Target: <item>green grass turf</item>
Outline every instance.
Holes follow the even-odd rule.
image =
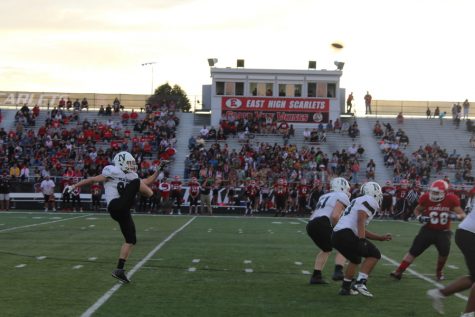
[[[347,316],[436,316],[424,292],[435,285],[407,273],[401,281],[392,281],[388,276],[395,266],[382,258],[370,278],[367,286],[374,295],[372,299],[360,295],[347,297],[337,295],[340,285],[330,279],[333,268],[333,255],[329,260],[323,274],[331,282],[327,285],[308,285],[309,276],[301,271],[312,272],[317,249],[305,233],[305,220],[290,218],[205,217],[196,218],[172,237],[133,274],[131,284],[121,286],[95,311],[94,316]],[[14,213],[0,213],[0,282],[1,316],[80,316],[117,283],[110,275],[116,264],[122,237],[116,223],[105,214],[54,214],[18,212]],[[186,216],[164,216],[134,215],[138,236],[138,243],[125,268],[130,270],[168,237],[193,218]],[[373,221],[368,230],[381,233],[391,232],[395,240],[388,242],[375,242],[385,256],[399,262],[419,229],[419,225],[413,222]],[[453,242],[448,264],[459,268],[445,268],[447,283],[467,272],[461,253]],[[415,261],[412,269],[433,279],[437,252],[431,248]],[[458,316],[466,304],[463,299],[451,297],[446,300],[446,316]],[[244,269],[253,269],[248,274]],[[18,269],[19,264],[27,265]]]

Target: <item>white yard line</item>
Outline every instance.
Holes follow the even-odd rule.
[[[157,252],[170,240],[177,234],[187,227],[190,223],[196,219],[196,217],[194,217],[187,222],[183,226],[176,230],[160,243],[151,251],[139,262],[131,269],[127,275],[130,279],[134,273],[138,271],[150,258],[154,256],[156,252]],[[122,285],[121,283],[117,283],[110,289],[100,298],[81,315],[81,317],[87,317],[91,316],[112,296]]]
[[[437,287],[437,288],[441,288],[445,286],[444,285],[433,280],[423,275],[412,269],[408,268],[406,271],[418,278],[423,280]],[[383,259],[392,264],[396,266],[400,266],[398,262],[384,255],[381,255]],[[459,298],[466,301],[468,300],[468,297],[460,294],[459,293],[455,293],[454,295]]]
[[[87,213],[86,215],[82,215],[80,216],[63,219],[45,222],[27,225],[23,226],[8,228],[0,230],[0,233],[5,232],[21,229],[32,227],[49,224],[66,221],[85,217],[89,216]]]

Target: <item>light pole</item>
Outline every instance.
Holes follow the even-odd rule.
[[[151,66],[151,76],[152,74],[151,83],[151,95],[153,95],[154,91],[154,67],[153,65],[157,63],[155,62],[148,62],[140,64],[143,66]]]

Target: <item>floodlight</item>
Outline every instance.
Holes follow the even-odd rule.
[[[215,66],[215,65],[218,61],[218,59],[216,58],[209,58],[208,61],[209,66],[211,67]]]
[[[340,72],[343,68],[345,63],[343,62],[335,61],[334,63],[337,68],[337,70],[340,70]]]

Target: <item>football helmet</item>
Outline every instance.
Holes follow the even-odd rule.
[[[114,165],[119,168],[125,173],[135,172],[137,171],[137,167],[135,159],[130,153],[126,151],[123,151],[116,154],[113,159]]]
[[[330,190],[336,192],[340,191],[343,192],[349,197],[351,196],[350,190],[350,186],[348,182],[345,178],[339,177],[335,177],[337,178],[333,178],[330,183]]]
[[[443,200],[449,187],[448,183],[443,180],[435,180],[431,185],[429,189],[429,199],[434,202],[439,202]]]
[[[363,195],[368,195],[374,197],[375,199],[378,203],[380,205],[382,201],[383,196],[381,188],[379,184],[375,182],[368,182],[364,184],[363,184],[360,190]]]

